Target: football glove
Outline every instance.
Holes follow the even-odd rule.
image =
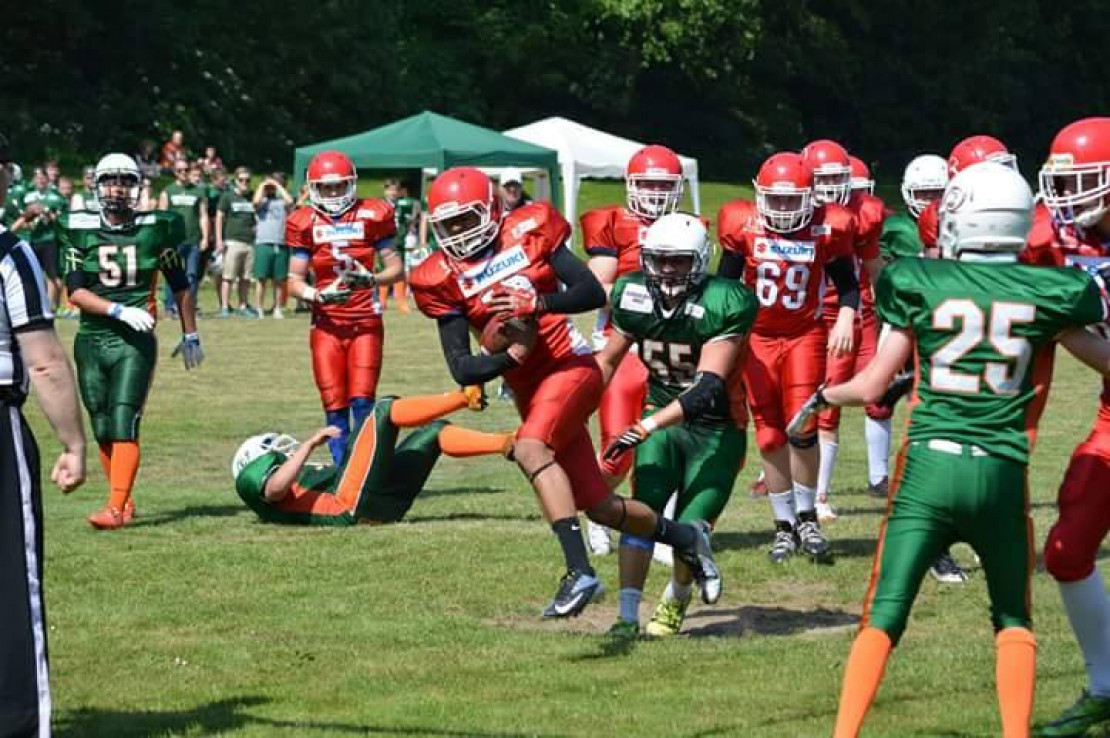
[[[468,401],[468,408],[473,411],[480,412],[488,407],[488,399],[484,389],[484,385],[472,385],[464,387],[463,391]]]
[[[351,294],[351,290],[344,280],[337,279],[324,288],[316,292],[314,296],[315,301],[323,305],[342,305],[349,301]]]
[[[901,372],[895,376],[888,388],[879,399],[876,404],[882,407],[889,408],[893,408],[902,397],[909,393],[912,387],[915,373],[911,370]]]
[[[344,281],[349,285],[351,289],[368,289],[373,287],[377,284],[375,274],[359,262],[355,261],[354,268],[348,270],[344,277]]]
[[[508,301],[508,308],[504,312],[514,318],[535,318],[540,310],[540,297],[534,290],[522,289],[507,285],[500,285],[494,290],[493,299]]]
[[[145,310],[140,308],[130,307],[123,306],[117,303],[112,303],[107,314],[110,317],[120,321],[127,325],[135,331],[144,333],[149,332],[154,328],[155,320],[153,316]]]
[[[199,367],[205,358],[203,350],[200,343],[199,335],[195,333],[184,334],[181,341],[171,354],[172,358],[181,353],[186,371]]]
[[[642,424],[636,423],[628,428],[614,441],[606,448],[603,454],[603,460],[608,461],[615,460],[626,452],[634,448],[644,442],[650,434],[649,430],[645,428]]]
[[[823,394],[826,384],[822,383],[815,393],[809,398],[787,426],[786,431],[788,437],[794,438],[800,435],[812,416],[829,406]]]

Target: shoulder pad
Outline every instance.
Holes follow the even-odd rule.
[[[837,203],[827,203],[819,208],[818,211],[822,215],[814,218],[815,223],[820,218],[820,224],[827,225],[832,232],[839,231],[855,231],[855,217],[851,210]]]
[[[438,250],[422,262],[409,273],[408,280],[413,289],[430,289],[441,285],[453,278],[453,272],[442,252]]]
[[[746,200],[734,200],[724,204],[718,213],[717,226],[719,236],[726,234],[734,235],[747,228],[753,221],[757,226],[759,222],[755,220],[757,213],[754,203]]]
[[[394,207],[384,200],[377,198],[363,198],[357,202],[355,215],[357,219],[376,221],[392,221],[394,217]]]

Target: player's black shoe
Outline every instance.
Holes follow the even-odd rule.
[[[819,563],[831,563],[832,557],[828,541],[820,527],[817,517],[816,511],[798,512],[798,522],[796,528],[800,549]]]
[[[578,616],[590,602],[601,584],[599,579],[594,574],[570,570],[563,576],[556,594],[551,602],[543,611],[542,615],[546,618],[561,618]]]
[[[710,525],[705,521],[696,521],[690,524],[696,529],[696,536],[693,548],[684,550],[674,549],[674,554],[689,567],[694,578],[699,587],[703,602],[707,604],[713,604],[717,602],[720,596],[722,588],[722,581],[721,574],[716,564],[710,542]]]
[[[873,497],[879,499],[887,499],[889,492],[889,477],[884,477],[877,483],[868,483],[868,494]]]
[[[768,552],[768,556],[771,562],[777,564],[786,562],[796,554],[798,546],[798,539],[793,525],[785,521],[775,520],[776,531],[772,545]]]
[[[965,570],[962,569],[947,550],[938,557],[938,558],[930,568],[930,573],[938,582],[950,584],[960,584],[968,581],[968,576]]]

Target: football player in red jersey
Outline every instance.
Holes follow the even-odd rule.
[[[718,237],[723,250],[719,275],[744,279],[761,303],[750,340],[751,350],[744,376],[777,532],[768,556],[776,563],[790,558],[799,548],[816,560],[828,560],[831,554],[815,512],[818,459],[816,424],[787,445],[786,424],[825,378],[826,353],[836,356],[853,352],[854,323],[859,304],[859,286],[853,263],[856,223],[850,210],[834,202],[815,209],[813,171],[799,153],[777,153],[764,162],[755,180],[756,204],[741,200],[725,203],[718,216]],[[827,273],[838,289],[837,318],[830,334],[819,317],[821,284]]]
[[[828,357],[825,381],[831,384],[843,383],[860,371],[874,355],[878,336],[878,327],[874,316],[870,286],[882,267],[879,244],[885,213],[883,202],[872,194],[851,191],[851,162],[848,153],[840,144],[827,139],[812,142],[803,149],[802,156],[815,172],[815,197],[820,206],[832,201],[846,206],[854,214],[856,227],[853,266],[859,282],[861,300],[853,338],[854,352]],[[830,487],[838,456],[840,412],[838,408],[828,408],[820,414],[818,421],[820,466],[817,484],[817,513],[821,522],[835,520],[837,515],[829,502]],[[872,445],[882,449],[881,465],[885,468],[889,449],[890,408],[869,405],[866,417],[870,424],[865,427],[870,461]],[[827,274],[821,315],[830,334],[838,317],[838,297],[836,288]]]
[[[656,515],[645,503],[614,496],[603,479],[586,424],[600,401],[603,377],[590,348],[567,315],[595,310],[605,305],[605,293],[594,274],[566,247],[571,225],[547,202],[534,202],[505,215],[490,179],[476,168],[451,168],[437,177],[428,192],[429,223],[442,250],[432,255],[411,273],[410,284],[418,306],[425,315],[436,319],[445,357],[453,378],[462,385],[481,384],[503,374],[511,389],[522,419],[513,452],[516,461],[535,489],[545,516],[562,546],[568,569],[552,602],[544,611],[546,618],[578,615],[601,585],[590,564],[575,511],[584,509],[591,520],[636,536],[671,545],[701,585],[703,601],[712,602],[720,595],[720,576],[709,549],[708,523],[678,524]],[[536,323],[535,334],[517,333],[517,340],[504,351],[479,355],[471,354],[470,330],[482,331],[495,317]],[[630,438],[629,449],[644,438]],[[534,342],[521,336],[534,335]]]
[[[873,195],[875,187],[875,181],[872,177],[868,165],[856,156],[850,156],[851,177],[850,180],[852,193],[860,192]]]
[[[329,440],[329,448],[337,464],[341,461],[351,427],[363,422],[373,408],[381,367],[384,334],[376,286],[392,284],[403,277],[403,261],[394,246],[395,225],[393,208],[382,199],[356,197],[357,173],[351,160],[339,151],[325,151],[314,156],[307,169],[309,204],[297,208],[286,221],[286,243],[292,250],[289,281],[290,293],[313,306],[310,340],[314,378],[326,413],[327,425],[339,428],[342,434]],[[372,270],[379,255],[384,269],[375,274]],[[311,268],[316,286],[307,285],[306,278]]]
[[[649,145],[636,152],[625,165],[626,206],[603,206],[584,213],[580,220],[585,250],[589,257],[588,265],[608,295],[618,277],[640,270],[639,260],[641,243],[647,228],[659,218],[677,210],[683,193],[683,175],[681,161],[671,149],[658,145]],[[607,448],[622,432],[640,419],[647,387],[648,372],[635,351],[630,351],[623,359],[603,394],[598,411],[602,450]],[[600,460],[602,472],[610,489],[616,489],[628,474],[634,455],[624,454],[614,459]],[[588,539],[593,553],[602,555],[610,552],[609,530],[590,521]],[[593,340],[595,351],[603,350],[611,329],[608,309],[601,309],[598,314]]]
[[[1047,536],[1044,553],[1045,566],[1058,583],[1064,606],[1084,657],[1089,683],[1078,701],[1053,722],[1041,728],[1036,734],[1046,736],[1086,735],[1094,727],[1110,728],[1110,600],[1095,562],[1099,548],[1110,529],[1110,508],[1105,497],[1110,485],[1110,379],[1104,383],[1093,431],[1074,451],[1058,493],[1059,517]],[[1055,266],[1073,265],[1105,273],[1110,266],[1110,117],[1085,118],[1065,126],[1055,137],[1039,176],[1043,205],[1038,206],[1028,244],[1021,257],[1025,263]],[[1099,326],[1106,337],[1107,326]]]

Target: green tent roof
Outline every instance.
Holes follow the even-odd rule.
[[[345,152],[360,169],[407,169],[432,168],[442,171],[450,167],[464,165],[486,167],[514,166],[546,169],[551,180],[553,193],[560,193],[558,185],[559,169],[556,151],[505,136],[499,132],[431,112],[424,112],[359,134],[299,147],[295,151],[294,175],[299,186],[309,161],[314,154],[328,149]]]

